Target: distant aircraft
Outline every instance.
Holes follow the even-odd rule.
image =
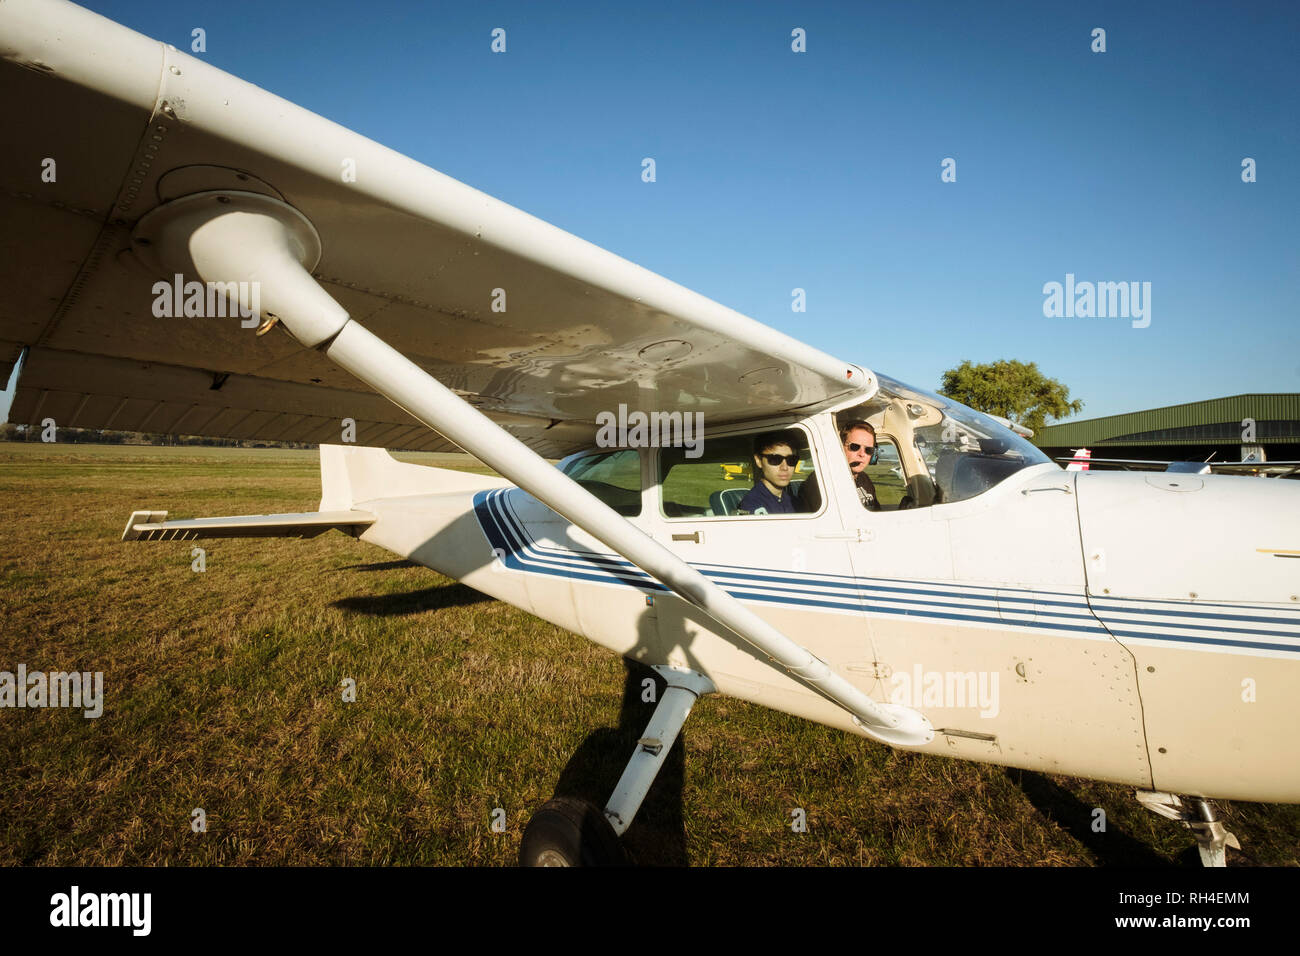
[[[657,670],[668,688],[605,806],[553,799],[535,814],[522,839],[521,862],[561,865],[620,861],[621,841],[698,696],[728,694],[902,749],[1131,785],[1146,805],[1191,827],[1205,862],[1221,864],[1231,840],[1209,798],[1300,803],[1300,563],[1300,485],[1209,475],[1063,471],[1007,423],[820,352],[174,49],[65,2],[8,0],[0,5],[0,80],[9,148],[0,156],[7,248],[0,318],[0,372],[28,351],[12,412],[17,422],[321,443],[322,497],[317,513],[175,520],[153,510],[131,514],[125,540],[317,535],[333,528],[420,563]],[[754,448],[778,431],[821,490],[815,512],[737,516],[733,473],[766,474]],[[881,450],[875,510],[864,508],[838,429],[856,418],[872,423]],[[622,406],[668,423],[668,440],[636,447],[596,447],[596,416]],[[505,477],[491,478],[396,462],[383,447],[469,451]],[[672,414],[705,414],[707,438],[695,459],[674,441]],[[160,296],[174,303],[179,275],[186,317],[158,318]],[[42,182],[42,156],[57,159],[58,178]]]

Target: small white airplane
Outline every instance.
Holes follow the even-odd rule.
[[[1074,450],[1072,458],[1059,460],[1065,460],[1069,462],[1066,466],[1065,471],[1087,471],[1090,469],[1091,455],[1090,449],[1083,448]]]
[[[141,540],[274,535],[308,537],[336,528],[449,576],[657,670],[669,687],[604,807],[556,799],[533,816],[521,843],[524,864],[609,863],[698,697],[724,693],[907,750],[1130,785],[1146,805],[1191,827],[1206,863],[1222,864],[1231,839],[1210,799],[1300,803],[1300,487],[1224,476],[1062,470],[1006,423],[818,351],[183,53],[61,0],[8,0],[0,5],[0,99],[9,147],[0,156],[4,297],[0,310],[0,372],[27,350],[11,418],[28,423],[314,442],[335,441],[351,418],[358,446],[321,443],[322,497],[318,513],[176,520],[149,510],[131,514],[123,538]],[[759,473],[771,449],[785,475],[796,457],[806,511],[742,515],[736,469]],[[876,508],[863,508],[841,430],[858,420],[874,426]],[[490,478],[394,461],[384,447],[469,451],[505,477]],[[611,448],[598,441],[615,414],[629,426]],[[192,317],[158,317],[175,304]]]

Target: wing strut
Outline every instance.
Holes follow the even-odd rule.
[[[159,207],[141,220],[136,231],[147,230],[153,250],[168,272],[183,272],[211,282],[259,283],[262,312],[273,314],[305,347],[322,348],[327,357],[416,418],[466,450],[586,532],[627,559],[771,659],[777,667],[847,710],[864,734],[891,745],[920,746],[934,738],[929,720],[916,710],[875,701],[666,548],[656,542],[415,364],[354,320],[310,276],[320,249],[314,229],[297,210],[267,196],[229,193],[196,194]]]

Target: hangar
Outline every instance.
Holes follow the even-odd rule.
[[[1300,393],[1251,393],[1052,425],[1041,429],[1032,441],[1053,459],[1071,455],[1075,449],[1089,448],[1095,458],[1121,458],[1180,461],[1240,461],[1253,452],[1257,461],[1260,448],[1268,461],[1300,461]]]

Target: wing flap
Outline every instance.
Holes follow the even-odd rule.
[[[286,382],[216,369],[198,369],[36,347],[27,356],[9,420],[37,424],[49,417],[57,426],[188,435],[211,435],[248,441],[337,442],[420,451],[455,451],[457,447],[376,393]],[[537,419],[499,415],[502,425],[545,457],[560,457],[582,447],[587,439],[579,431]]]

